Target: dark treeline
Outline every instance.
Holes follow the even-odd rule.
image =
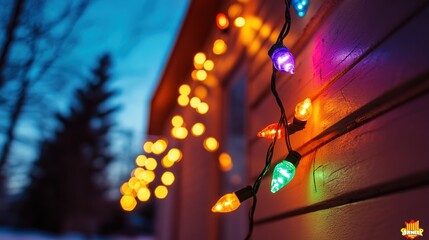
[[[153,209],[149,206],[141,212],[125,213],[120,207],[118,200],[106,197],[108,191],[112,186],[106,171],[108,166],[116,157],[112,150],[112,133],[115,129],[113,118],[119,107],[111,103],[118,91],[110,87],[112,62],[110,55],[106,53],[96,60],[95,66],[89,75],[59,64],[69,52],[73,51],[74,44],[78,41],[78,36],[73,36],[74,28],[90,4],[90,0],[66,1],[56,14],[45,14],[51,2],[47,0],[0,0],[0,178],[0,227],[7,225],[16,228],[34,229],[57,234],[76,232],[90,236],[110,234],[135,234],[153,231],[149,221],[143,228],[141,222],[137,224],[132,219],[151,219]],[[14,169],[18,164],[16,142],[27,144],[25,148],[35,149],[35,160],[26,162],[29,180],[22,191],[11,196],[7,190]],[[20,130],[23,126],[32,129],[33,139],[27,140]],[[66,110],[60,111],[54,101],[58,97],[62,97],[61,101],[69,105]],[[71,101],[65,93],[67,86],[75,88]],[[70,85],[72,81],[82,83]]]

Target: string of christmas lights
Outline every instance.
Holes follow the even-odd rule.
[[[293,150],[290,141],[290,135],[305,128],[306,122],[310,116],[312,111],[311,100],[308,98],[296,105],[294,117],[292,124],[287,122],[287,116],[281,99],[276,88],[277,72],[285,72],[293,75],[295,71],[295,62],[292,54],[287,47],[283,45],[284,38],[288,35],[291,25],[291,18],[290,14],[291,0],[285,0],[285,21],[283,26],[274,45],[270,49],[268,53],[273,65],[271,79],[271,91],[275,99],[280,111],[280,117],[278,122],[269,125],[262,130],[256,136],[266,138],[272,140],[267,150],[264,167],[252,186],[248,186],[237,191],[222,196],[212,208],[212,212],[217,212],[224,213],[233,211],[237,209],[243,201],[252,198],[253,200],[249,215],[249,222],[248,233],[245,239],[250,239],[253,233],[254,221],[254,215],[257,204],[257,193],[263,179],[270,169],[276,143],[280,139],[285,139],[285,143],[289,153],[286,158],[275,166],[273,171],[271,185],[271,192],[275,193],[288,184],[293,179],[297,167],[302,157],[299,153]],[[304,16],[308,8],[308,0],[293,0],[293,6],[297,13],[300,17]]]

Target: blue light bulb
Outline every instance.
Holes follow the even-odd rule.
[[[309,4],[309,0],[292,0],[292,4],[299,17],[304,17],[308,10]]]

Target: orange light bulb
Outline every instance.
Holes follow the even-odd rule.
[[[295,110],[295,118],[299,120],[304,122],[308,120],[311,115],[312,111],[312,106],[311,99],[307,98],[305,100],[297,104]]]
[[[281,125],[279,130],[277,130],[278,123],[274,123],[267,126],[256,135],[259,137],[270,139],[274,139],[274,138],[277,134],[277,139],[280,139],[285,137],[285,130],[283,126],[284,125]]]
[[[235,193],[228,193],[221,197],[217,202],[212,208],[211,211],[214,212],[225,213],[235,211],[240,206],[240,202],[238,198]]]
[[[218,13],[216,17],[216,23],[217,27],[221,30],[224,30],[228,28],[229,26],[229,21],[228,17],[224,14],[222,13]]]

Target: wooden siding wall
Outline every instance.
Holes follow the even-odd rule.
[[[304,156],[291,183],[276,194],[269,192],[270,175],[264,180],[259,192],[254,239],[404,239],[399,232],[405,221],[420,220],[421,227],[429,230],[429,217],[426,204],[429,199],[429,124],[429,33],[427,25],[429,21],[429,1],[369,0],[311,1],[311,10],[303,19],[293,18],[291,33],[285,41],[296,57],[296,71],[295,75],[279,74],[278,89],[291,118],[295,104],[309,96],[313,102],[313,114],[304,130],[291,136],[292,146]],[[279,111],[269,90],[269,80],[271,65],[265,54],[273,42],[259,35],[253,39],[260,42],[260,48],[253,53],[248,49],[245,57],[250,70],[248,93],[248,159],[250,166],[250,176],[256,177],[262,168],[269,142],[254,137],[256,133],[267,125],[278,121]],[[276,27],[282,26],[282,1],[260,1],[251,4],[255,15],[261,17],[263,23]],[[273,166],[286,155],[285,143],[277,143]]]
[[[427,209],[429,198],[429,106],[429,0],[400,1],[396,0],[310,0],[310,8],[305,18],[299,18],[293,13],[291,32],[284,41],[296,58],[296,71],[294,75],[280,74],[277,84],[279,93],[284,102],[288,115],[291,120],[295,104],[309,96],[313,102],[313,113],[305,129],[291,136],[292,146],[304,156],[291,183],[274,195],[269,191],[271,175],[265,178],[259,190],[254,239],[295,239],[299,240],[342,239],[404,239],[400,231],[405,221],[420,220],[421,227],[429,230],[429,215]],[[263,167],[269,140],[256,138],[256,133],[269,124],[276,122],[280,114],[269,88],[272,65],[268,58],[267,53],[283,23],[283,0],[254,0],[245,2],[243,15],[248,21],[243,29],[232,28],[229,33],[221,36],[228,43],[228,52],[221,56],[208,55],[215,63],[215,70],[210,73],[211,81],[208,99],[210,110],[207,116],[196,115],[194,109],[175,107],[164,122],[168,122],[174,114],[182,114],[188,122],[202,121],[206,123],[208,134],[220,139],[221,149],[225,135],[224,125],[226,109],[223,99],[232,81],[244,72],[247,77],[246,123],[248,182],[252,183]],[[184,150],[184,160],[172,169],[176,174],[176,181],[171,188],[168,198],[158,204],[156,227],[158,239],[236,239],[247,223],[233,220],[238,218],[247,219],[248,201],[236,212],[223,215],[210,213],[210,207],[222,195],[224,178],[217,167],[217,155],[201,150],[202,138],[194,138],[181,142],[170,142]],[[204,49],[196,50],[210,53],[213,41],[220,36],[218,29],[213,26]],[[272,167],[287,154],[284,142],[280,141],[277,145]],[[224,1],[224,11],[235,0]],[[169,136],[170,127],[166,126],[162,135]],[[183,81],[194,87],[196,83],[187,78]]]

